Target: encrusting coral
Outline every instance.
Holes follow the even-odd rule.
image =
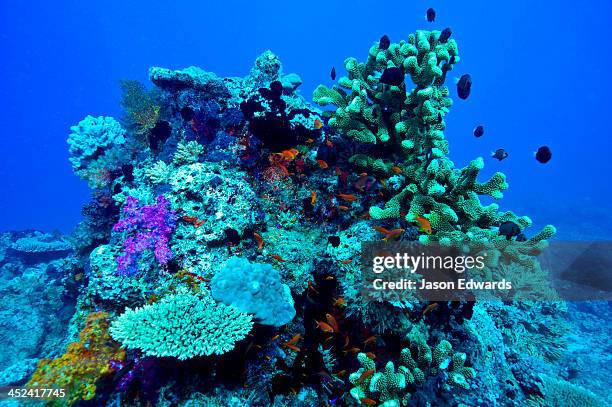
[[[91,400],[96,394],[96,382],[101,378],[113,372],[112,361],[121,362],[125,357],[125,351],[121,349],[118,343],[112,340],[108,333],[109,323],[109,315],[104,312],[95,312],[88,315],[83,329],[80,334],[80,341],[69,344],[65,354],[58,358],[52,360],[44,359],[40,361],[36,370],[25,387],[50,388],[57,388],[64,389],[67,397],[50,401],[51,405],[61,406],[73,404],[80,400]]]

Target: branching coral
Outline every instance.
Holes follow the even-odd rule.
[[[522,230],[531,225],[531,221],[525,217],[519,218],[511,212],[498,213],[498,205],[482,206],[478,196],[487,195],[495,199],[502,198],[504,190],[508,188],[504,174],[496,173],[485,183],[476,180],[484,165],[482,158],[476,159],[459,171],[447,157],[448,145],[443,132],[446,126],[444,119],[452,104],[448,88],[444,85],[446,74],[459,61],[457,45],[454,40],[440,41],[440,31],[418,31],[406,40],[391,44],[387,49],[379,49],[377,44],[371,48],[366,63],[359,63],[353,57],[344,61],[348,75],[339,79],[339,84],[330,89],[321,85],[314,92],[313,99],[321,105],[334,105],[337,109],[330,114],[329,124],[347,137],[363,145],[363,153],[353,155],[349,161],[355,166],[384,178],[401,171],[403,185],[395,185],[399,192],[385,203],[384,207],[372,206],[369,215],[376,220],[403,218],[412,224],[422,217],[430,223],[434,233],[420,238],[423,243],[438,241],[442,243],[459,245],[466,241],[488,242],[499,241],[499,250],[529,266],[529,260],[524,255],[540,248],[539,242],[552,236],[555,231],[551,225],[522,245],[507,246],[506,237],[499,234],[494,228],[507,221],[515,222]],[[394,69],[408,75],[416,87],[407,92],[405,83],[390,85],[381,80],[386,71]]]
[[[411,348],[406,348],[401,351],[397,371],[393,362],[389,361],[382,372],[376,372],[375,362],[364,353],[359,353],[357,358],[362,367],[349,376],[349,381],[355,386],[349,391],[352,397],[364,404],[365,400],[378,400],[383,406],[396,406],[403,405],[411,395],[406,389],[408,384],[423,385],[428,376],[441,376],[446,378],[446,382],[449,386],[466,389],[470,388],[469,382],[476,374],[473,368],[465,366],[466,354],[461,352],[453,352],[452,345],[444,339],[432,350],[424,340],[413,341]]]
[[[167,296],[153,304],[134,309],[127,309],[112,325],[110,329],[111,335],[126,347],[141,349],[146,356],[171,356],[183,360],[199,356],[206,356],[225,353],[234,348],[236,342],[244,338],[250,332],[252,325],[251,317],[230,306],[217,303],[209,296],[189,293],[180,293]]]
[[[169,262],[172,257],[172,253],[168,247],[169,241],[176,226],[177,215],[170,208],[170,203],[165,197],[160,195],[157,199],[155,205],[149,205],[139,206],[139,200],[131,196],[127,198],[123,211],[125,215],[113,228],[114,232],[124,232],[131,234],[123,241],[124,254],[117,258],[118,268],[118,273],[128,273],[141,253],[148,249],[153,248],[156,259],[163,265]]]
[[[69,344],[66,353],[62,356],[54,360],[44,359],[39,362],[37,369],[26,386],[42,388],[61,388],[66,390],[66,398],[53,401],[51,405],[61,406],[66,405],[71,405],[80,400],[90,400],[94,397],[96,390],[96,382],[104,376],[112,372],[111,361],[122,361],[125,357],[125,351],[119,348],[119,344],[112,340],[107,331],[109,326],[108,314],[103,312],[96,312],[88,315],[84,328],[81,332],[79,342]]]

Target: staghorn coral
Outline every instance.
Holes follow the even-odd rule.
[[[114,371],[109,361],[122,361],[125,357],[125,352],[112,339],[107,332],[109,327],[108,314],[104,312],[95,312],[88,315],[83,329],[80,334],[80,341],[69,344],[65,354],[58,358],[52,360],[42,359],[39,363],[36,370],[25,387],[54,388],[63,388],[66,392],[66,398],[50,401],[50,405],[58,406],[71,405],[80,400],[91,400],[96,394],[96,381]]]
[[[251,317],[230,306],[217,303],[208,295],[199,295],[186,292],[166,296],[155,303],[134,309],[128,309],[112,323],[110,330],[111,335],[126,347],[141,349],[145,355],[162,357],[171,356],[183,360],[199,356],[207,356],[226,353],[234,348],[236,342],[244,338],[250,332],[252,325]]]
[[[422,243],[436,241],[448,245],[459,245],[466,241],[486,242],[495,241],[496,250],[526,266],[534,266],[528,255],[542,248],[540,242],[554,235],[555,229],[550,225],[524,243],[511,245],[493,228],[508,220],[514,222],[523,230],[532,224],[527,217],[520,218],[511,212],[499,213],[497,204],[482,206],[478,195],[486,195],[499,200],[508,186],[504,174],[497,172],[487,182],[479,182],[477,178],[484,165],[482,158],[475,159],[462,169],[455,169],[454,163],[447,158],[448,145],[443,132],[446,126],[444,119],[452,104],[448,89],[444,84],[447,72],[459,61],[457,45],[453,39],[443,42],[439,41],[440,31],[417,31],[406,40],[391,44],[388,49],[379,49],[377,44],[371,48],[366,63],[360,63],[352,57],[345,60],[346,75],[331,89],[321,85],[314,91],[313,98],[320,105],[334,105],[337,109],[329,114],[329,124],[346,137],[363,146],[365,152],[353,155],[349,160],[353,165],[384,178],[393,176],[393,169],[402,173],[403,179],[393,179],[398,193],[384,203],[384,207],[370,206],[370,216],[377,220],[402,218],[413,224],[420,216],[430,221],[434,234],[420,236]],[[384,84],[380,80],[382,72],[392,68],[400,68],[406,72],[415,86],[407,92],[405,82],[397,86]],[[372,149],[370,145],[380,145],[385,147]]]

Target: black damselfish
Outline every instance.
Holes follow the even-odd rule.
[[[508,153],[502,148],[501,148],[492,153],[492,158],[498,159],[500,161],[508,157]]]
[[[439,37],[439,42],[442,43],[446,43],[452,34],[452,31],[450,27],[446,27],[441,33]]]
[[[391,67],[384,70],[379,82],[390,85],[399,86],[404,82],[405,76],[404,72],[399,68],[395,67]]]
[[[429,8],[426,12],[426,18],[428,22],[434,22],[436,17],[436,12],[433,8]]]
[[[380,40],[378,48],[382,50],[386,50],[389,48],[390,44],[390,39],[387,35],[383,35]]]
[[[471,92],[472,80],[471,76],[468,74],[464,74],[459,80],[457,83],[457,91],[459,98],[463,99],[464,100],[468,98]]]
[[[552,157],[552,153],[549,147],[547,146],[541,146],[537,151],[535,155],[536,160],[541,163],[544,164],[550,161]]]
[[[331,79],[334,80],[336,79],[336,72],[335,67],[332,67],[330,74]]]
[[[479,138],[483,136],[484,134],[484,126],[480,125],[479,125],[474,129],[473,133],[475,137]]]

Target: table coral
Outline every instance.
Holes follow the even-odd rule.
[[[134,309],[128,309],[111,325],[110,334],[128,348],[141,349],[146,356],[171,356],[183,360],[199,356],[207,356],[226,353],[234,348],[236,342],[241,340],[250,332],[252,325],[251,316],[240,312],[236,308],[217,303],[208,296],[185,292],[166,296],[153,304]]]

